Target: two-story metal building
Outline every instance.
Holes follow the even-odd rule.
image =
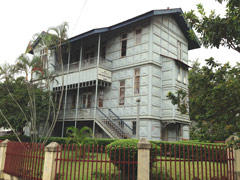
[[[55,74],[57,80],[52,83],[52,90],[59,94],[63,87],[64,89],[63,103],[53,135],[58,136],[64,136],[66,127],[71,126],[81,127],[86,125],[92,127],[97,137],[126,138],[134,138],[136,133],[137,104],[136,100],[140,98],[139,111],[140,122],[139,133],[140,137],[145,137],[151,140],[164,140],[173,141],[185,139],[189,139],[189,130],[190,120],[188,115],[182,115],[166,96],[169,91],[175,92],[176,90],[181,89],[188,91],[188,50],[199,48],[200,46],[197,39],[191,39],[188,33],[190,29],[183,17],[183,13],[181,9],[168,9],[164,10],[154,10],[109,27],[96,29],[87,32],[73,37],[68,40],[70,51],[63,55],[63,69],[58,66],[56,57],[54,54],[48,59],[49,67]],[[40,46],[35,46],[32,53],[43,56],[44,52]],[[62,87],[62,79],[64,79],[64,84]]]

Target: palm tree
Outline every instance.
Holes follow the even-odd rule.
[[[88,139],[92,137],[92,129],[86,126],[85,126],[80,129],[77,128],[73,126],[69,127],[68,127],[66,131],[67,136],[68,136],[67,140],[67,144],[69,144],[69,142],[70,142],[80,145],[85,143]]]
[[[35,70],[41,71],[43,67],[42,66],[41,60],[40,57],[35,56],[31,59],[30,57],[25,54],[21,54],[17,59],[16,61],[16,65],[14,66],[14,70],[17,72],[24,72],[25,74],[26,80],[28,83],[29,79],[29,74],[31,74],[30,79],[30,81],[32,81],[32,77],[33,71],[37,71]]]
[[[13,66],[8,64],[9,63],[6,63],[0,66],[0,80],[6,80],[4,81],[8,82],[12,80],[14,80],[14,76],[15,74]]]
[[[63,42],[67,44],[68,35],[67,37],[68,24],[65,22],[64,23],[58,26],[49,28],[47,32],[48,33],[42,33],[40,37],[41,39],[41,43],[42,45],[47,47],[48,48],[53,48],[55,51],[57,57],[58,63],[62,68],[63,69],[62,49]],[[52,132],[56,124],[61,107],[63,97],[63,93],[64,87],[63,89],[64,83],[64,79],[62,75],[62,90],[60,96],[59,103],[56,105],[54,104],[52,99],[51,98],[51,103],[53,111],[53,116],[51,124],[46,134],[46,137],[44,141],[43,142],[45,143]],[[47,76],[47,82],[50,83],[49,82],[51,78],[50,76]],[[48,119],[45,124],[44,129],[48,128],[47,127]],[[48,84],[48,87],[50,87],[49,84]],[[45,74],[48,75],[49,73]]]

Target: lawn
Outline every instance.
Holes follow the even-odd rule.
[[[171,160],[175,160],[171,162],[169,157],[166,157],[168,158],[158,156],[157,160],[158,159],[163,161],[154,162],[152,165],[151,175],[151,179],[171,179],[170,177],[175,180],[182,179],[197,180],[201,179],[205,179],[210,180],[210,174],[212,178],[214,177],[217,179],[223,179],[224,175],[226,176],[227,174],[227,165],[226,163],[222,163],[203,161],[198,161],[186,160],[182,159],[176,158],[176,162],[175,158],[171,158]],[[224,172],[225,169],[225,174]]]

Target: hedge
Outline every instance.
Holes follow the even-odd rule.
[[[137,178],[137,164],[129,163],[129,164],[126,162],[131,161],[129,162],[137,161],[138,154],[137,147],[138,140],[136,139],[120,139],[122,140],[117,140],[106,146],[107,150],[107,152],[111,160],[114,164],[115,166],[121,170],[123,178],[128,176],[129,174],[129,178],[134,180],[135,179]],[[121,162],[119,165],[119,161]],[[125,162],[127,163],[122,163]],[[129,169],[129,173],[128,171]]]
[[[11,141],[18,141],[18,140],[15,135],[7,135],[3,136],[0,136],[0,140],[2,140],[2,141],[7,139]],[[19,136],[19,138],[20,138],[22,142],[31,142],[31,138],[28,136]]]
[[[183,158],[187,159],[192,160],[193,156],[196,161],[197,157],[196,154],[198,154],[198,160],[201,160],[201,157],[204,161],[206,157],[207,162],[208,161],[212,161],[217,158],[221,158],[223,155],[223,149],[226,156],[226,151],[223,147],[222,148],[223,144],[203,143],[191,143],[191,144],[184,142],[177,142],[151,141],[152,146],[151,153],[152,154],[154,154],[158,156],[165,156],[165,152],[167,157],[175,157],[175,154],[177,158]],[[220,149],[219,150],[219,145],[221,145],[221,154],[219,153]],[[205,145],[206,147],[206,152],[205,149]]]
[[[89,138],[89,140],[86,144],[85,142],[86,145],[91,144],[89,145],[94,144],[98,144],[100,148],[102,145],[104,149],[108,144],[109,144],[117,140],[118,139],[103,139],[97,138],[93,140],[94,139]],[[64,137],[49,137],[49,138],[46,143],[46,145],[50,144],[52,142],[58,142],[56,143],[61,144],[65,145],[66,143],[66,139],[68,138]],[[8,135],[6,136],[0,136],[0,140],[4,140],[7,139],[11,141],[18,141],[18,140],[15,135]],[[20,136],[21,141],[24,142],[31,142],[31,138],[28,136]],[[39,142],[41,138],[38,138],[38,140]],[[71,142],[70,143],[71,145]]]

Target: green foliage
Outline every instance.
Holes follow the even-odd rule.
[[[92,137],[92,129],[86,126],[81,128],[82,129],[79,129],[73,126],[69,127],[68,127],[66,131],[67,136],[68,136],[66,141],[68,145],[70,141],[75,144],[81,145],[79,144],[85,144],[88,140],[89,142],[89,138]]]
[[[239,135],[240,129],[240,110],[239,106],[240,102],[240,64],[235,65],[237,66],[232,67],[227,63],[223,65],[215,62],[213,58],[206,59],[206,65],[201,67],[199,63],[195,62],[189,72],[189,111],[190,119],[196,123],[196,126],[192,128],[191,133],[191,139],[198,139],[202,141],[224,141],[231,135],[235,133]],[[176,96],[171,93],[167,96],[171,99],[173,104],[181,104],[181,99],[178,95],[182,93],[181,89]],[[181,108],[179,108],[182,113],[185,113]]]
[[[212,151],[214,154],[214,158],[216,158],[216,156],[220,157],[219,152],[217,155],[216,153],[216,149],[219,149],[219,145],[224,145],[222,144],[210,143],[206,143],[191,141],[170,142],[158,141],[151,141],[152,147],[151,152],[152,156],[158,156],[160,155],[165,156],[165,151],[167,156],[167,157],[171,157],[174,158],[176,154],[177,159],[178,158],[184,158],[184,154],[186,159],[192,160],[192,155],[193,153],[196,160],[196,152],[198,155],[199,161],[201,157],[205,160],[205,156],[207,161],[208,159],[209,161],[209,155],[210,155],[210,161],[212,158]],[[205,146],[206,148],[206,153],[204,150]],[[221,151],[223,151],[224,148],[222,147]],[[210,153],[208,151],[208,147],[210,151]],[[202,151],[202,156],[201,153],[201,149]],[[189,156],[188,154],[189,151]],[[161,155],[160,153],[161,151]]]
[[[26,82],[23,77],[20,77],[16,79],[16,80],[0,82],[0,108],[11,124],[13,128],[14,129],[19,132],[22,132],[22,128],[26,125],[26,123],[31,121],[31,111],[29,107],[30,98],[27,90],[27,86]],[[46,92],[34,85],[31,86],[31,87],[35,94],[36,111],[38,112],[36,115],[37,125],[42,119],[43,121],[46,117],[47,112],[48,108],[48,97]],[[9,128],[9,125],[5,120],[1,114],[0,117],[0,126],[2,127]],[[20,109],[16,102],[20,105],[25,114],[25,116],[23,113]],[[26,119],[25,117],[26,114]]]
[[[170,99],[173,105],[177,105],[178,109],[176,109],[182,113],[182,114],[186,114],[188,111],[188,106],[186,100],[187,96],[187,92],[185,92],[185,91],[181,89],[177,91],[177,95],[176,96],[171,92],[168,93],[167,98]]]
[[[214,47],[218,48],[221,46],[227,47],[240,52],[240,30],[239,32],[240,26],[240,4],[238,0],[226,0],[227,4],[226,5],[226,13],[223,17],[216,14],[213,9],[208,16],[204,8],[201,3],[197,5],[198,16],[194,10],[185,13],[185,18],[192,27],[196,30],[199,35],[200,40],[202,44],[206,47]],[[190,32],[190,36],[192,36],[194,32]],[[223,0],[218,0],[221,4]]]
[[[197,125],[192,135],[198,136],[200,140],[220,141],[224,141],[232,134],[240,132],[240,110],[239,106],[240,102],[240,66],[238,63],[236,66],[232,67],[227,63],[223,65],[215,62],[213,58],[211,58],[207,60],[206,59],[207,65],[202,67],[197,63],[194,64],[192,69],[189,73],[189,81],[190,119],[198,124]]]
[[[133,164],[127,165],[129,164],[121,164],[119,165],[118,161],[137,161],[137,146],[138,140],[136,139],[124,139],[120,140],[117,140],[106,146],[107,150],[107,151],[110,158],[113,162],[116,162],[115,165],[118,168],[120,168],[121,172],[125,173],[125,177],[128,177],[128,168],[129,170],[130,179],[133,179],[133,172],[134,174],[134,179],[136,179],[137,175],[137,165]]]
[[[18,141],[18,140],[15,135],[6,135],[4,136],[0,136],[0,140],[3,141],[7,139],[11,141]],[[22,142],[31,142],[31,138],[28,136],[19,136],[19,138],[20,138]]]

